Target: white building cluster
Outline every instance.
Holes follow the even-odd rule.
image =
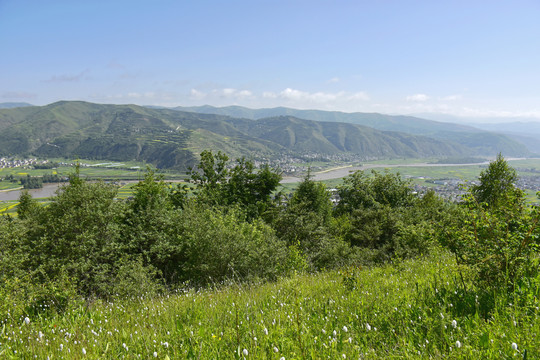
[[[0,168],[12,168],[21,167],[23,168],[31,166],[38,164],[45,164],[49,162],[48,160],[27,159],[10,159],[6,158],[2,157],[4,158],[0,158]]]

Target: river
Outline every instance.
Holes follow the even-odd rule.
[[[400,164],[369,164],[355,167],[351,166],[346,166],[319,172],[312,174],[315,181],[319,181],[342,178],[347,176],[352,173],[359,170],[364,170],[378,168],[414,167],[451,167],[472,166],[485,165],[490,163],[486,161],[487,162],[460,164],[446,164],[424,163]],[[294,183],[302,181],[303,177],[285,177],[280,183]]]
[[[46,184],[40,189],[33,189],[29,191],[33,198],[48,198],[56,195],[56,190],[65,183],[49,183],[51,184]],[[23,190],[13,190],[11,191],[4,191],[0,192],[0,201],[18,200]]]

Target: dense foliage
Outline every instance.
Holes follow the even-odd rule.
[[[243,158],[231,164],[226,154],[204,151],[198,165],[189,172],[191,186],[168,184],[150,169],[134,189],[133,197],[126,201],[118,200],[118,188],[110,183],[84,181],[76,168],[69,181],[45,207],[38,205],[26,191],[21,196],[17,217],[0,217],[0,286],[8,287],[15,282],[24,288],[23,294],[39,293],[38,288],[68,288],[86,297],[102,297],[158,293],[190,284],[194,286],[213,284],[227,280],[248,281],[272,279],[298,271],[316,271],[353,265],[370,265],[424,255],[442,244],[454,253],[465,277],[482,286],[512,288],[534,280],[538,273],[539,211],[525,204],[522,192],[513,185],[515,174],[500,155],[481,175],[479,184],[473,185],[460,205],[444,202],[432,192],[420,196],[412,191],[409,181],[388,172],[357,172],[347,177],[334,194],[307,175],[290,196],[275,192],[281,178],[280,172],[265,165],[257,169],[252,162]],[[53,301],[54,292],[49,297],[40,295],[38,301]]]
[[[264,166],[257,170],[252,162],[243,158],[231,164],[224,153],[202,152],[199,165],[190,171],[190,185],[171,185],[149,168],[128,201],[118,200],[118,187],[102,182],[87,182],[80,177],[78,167],[46,207],[38,204],[26,190],[21,194],[17,217],[0,216],[0,343],[0,352],[15,358],[29,354],[60,357],[64,349],[97,358],[169,356],[177,357],[236,358],[251,356],[269,358],[284,354],[289,358],[355,357],[376,358],[400,357],[503,358],[518,354],[538,356],[537,326],[540,291],[540,249],[539,209],[526,203],[522,192],[514,186],[515,173],[501,156],[489,165],[459,204],[447,203],[431,192],[419,196],[412,191],[409,181],[388,172],[357,172],[347,177],[334,194],[307,175],[290,196],[276,192],[281,176],[277,170]],[[304,272],[319,272],[333,267],[341,270],[308,277]],[[202,286],[223,290],[200,292]],[[246,283],[255,284],[254,290],[243,290]]]
[[[514,185],[517,178],[515,170],[509,167],[501,154],[480,175],[478,184],[471,186],[470,191],[464,199],[460,211],[446,230],[446,239],[448,245],[456,255],[459,264],[464,265],[479,285],[495,288],[501,287],[511,289],[529,284],[537,278],[539,269],[540,231],[538,224],[540,213],[538,207],[525,204],[524,192]]]

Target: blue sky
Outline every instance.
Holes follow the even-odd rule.
[[[441,113],[472,117],[494,117],[509,116],[540,117],[540,1],[481,1],[447,1],[371,0],[367,1],[225,0],[204,1],[134,0],[0,0],[0,102],[23,101],[41,105],[61,100],[81,100],[99,103],[181,106],[209,104],[214,106],[239,105],[255,108],[281,106],[330,110],[390,113],[390,114]]]

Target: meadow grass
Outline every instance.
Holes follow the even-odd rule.
[[[8,315],[0,322],[0,358],[79,359],[136,359],[140,358],[179,359],[411,359],[424,358],[475,359],[522,359],[526,351],[529,359],[540,357],[540,349],[537,289],[534,296],[515,292],[511,294],[493,294],[474,287],[462,279],[452,256],[442,250],[435,255],[369,269],[354,268],[338,271],[325,271],[318,274],[296,274],[271,283],[249,284],[216,284],[213,288],[197,290],[187,288],[156,297],[84,301],[62,314],[51,313],[46,308],[37,314],[13,318]]]

